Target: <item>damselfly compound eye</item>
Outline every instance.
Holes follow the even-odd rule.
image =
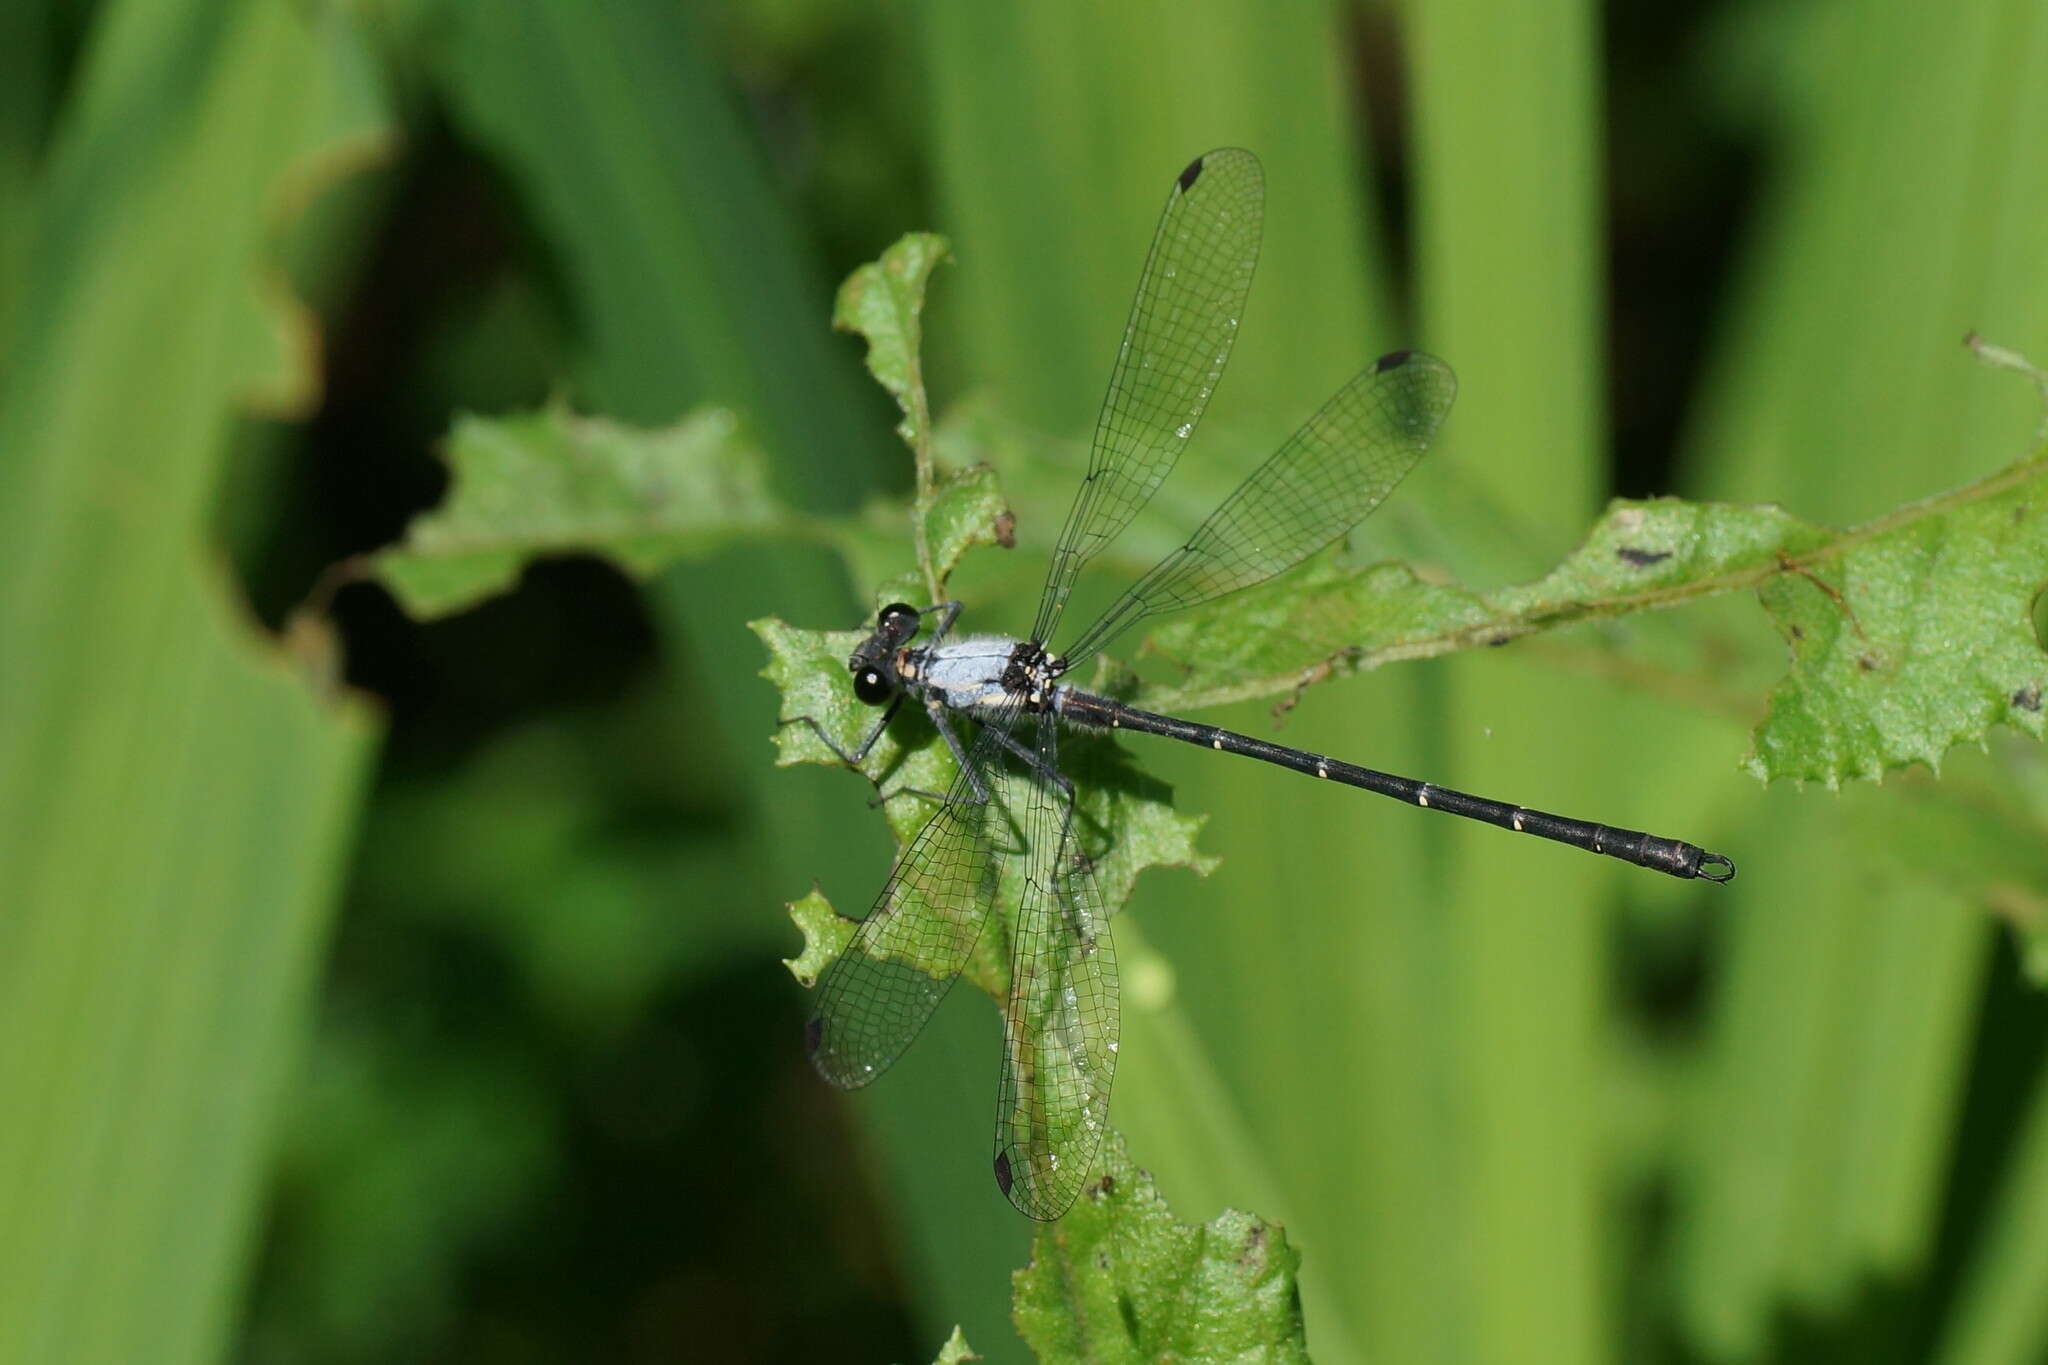
[[[854,676],[854,691],[858,700],[867,705],[878,705],[889,699],[893,690],[887,680],[878,670],[871,667],[857,671]]]
[[[901,641],[907,640],[916,633],[920,620],[920,612],[907,604],[899,602],[886,606],[878,613],[877,622],[879,630]]]

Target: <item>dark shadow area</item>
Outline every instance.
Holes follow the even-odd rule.
[[[1604,6],[1604,52],[1609,314],[1608,363],[1614,494],[1637,498],[1677,491],[1685,472],[1674,464],[1717,318],[1725,318],[1729,284],[1759,189],[1762,150],[1748,130],[1731,128],[1710,117],[1717,102],[1701,89],[1707,68],[1699,52],[1711,26],[1728,18],[1725,7],[1693,3]]]
[[[2000,931],[1985,979],[1965,1092],[1961,1099],[1956,1138],[1953,1142],[1933,1262],[1926,1282],[1930,1303],[1947,1307],[1968,1268],[1968,1259],[1996,1212],[1992,1202],[2009,1176],[2027,1111],[2035,1104],[2048,1054],[2048,995],[2024,974],[2010,931]],[[1914,1338],[1918,1350],[1910,1359],[1929,1359],[1942,1319],[1931,1312]]]

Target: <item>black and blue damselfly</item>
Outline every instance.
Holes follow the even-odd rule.
[[[1456,380],[1445,362],[1415,350],[1385,354],[1346,384],[1177,547],[1059,653],[1049,649],[1079,571],[1129,524],[1166,477],[1194,432],[1232,352],[1260,246],[1264,175],[1251,152],[1224,148],[1197,159],[1177,176],[1153,239],[1094,436],[1089,468],[1061,533],[1029,638],[953,634],[961,604],[887,605],[848,662],[855,696],[886,711],[859,746],[832,749],[857,767],[906,696],[920,704],[958,761],[958,774],[929,819],[904,849],[870,914],[822,979],[805,1038],[814,1066],[831,1084],[850,1089],[872,1081],[908,1047],[968,961],[999,898],[1016,901],[993,1166],[998,1186],[1019,1210],[1041,1220],[1060,1216],[1080,1192],[1104,1131],[1118,1044],[1117,978],[1107,913],[1076,837],[1074,784],[1058,764],[1059,726],[1160,735],[1613,857],[1674,876],[1726,883],[1736,873],[1731,859],[1689,843],[1494,801],[1125,704],[1077,689],[1062,679],[1139,621],[1238,591],[1294,567],[1369,516],[1423,456],[1452,405]],[[963,741],[964,718],[979,732]]]

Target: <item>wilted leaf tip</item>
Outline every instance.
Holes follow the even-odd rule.
[[[918,382],[922,308],[931,273],[949,254],[946,239],[930,233],[910,233],[888,248],[878,260],[859,267],[845,280],[837,296],[833,317],[834,328],[860,335],[867,341],[867,366],[874,378],[903,404],[907,420],[922,421],[922,414],[911,410],[912,389]],[[922,392],[915,395],[922,408]]]
[[[859,268],[843,283],[835,304],[833,326],[862,335],[867,341],[866,365],[878,382],[895,397],[905,417],[896,430],[914,454],[917,493],[913,532],[925,585],[936,600],[942,578],[933,558],[926,516],[934,497],[937,480],[929,402],[921,375],[921,317],[928,277],[949,250],[944,238],[929,233],[910,233],[886,250],[879,260]]]

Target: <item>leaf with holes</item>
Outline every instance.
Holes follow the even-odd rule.
[[[1403,563],[1356,567],[1323,556],[1288,575],[1179,617],[1151,635],[1145,651],[1172,660],[1183,674],[1177,682],[1145,691],[1140,703],[1169,711],[1288,694],[1325,679],[1369,671],[1385,664],[1503,643],[1551,628],[1669,607],[1732,589],[1757,586],[1779,571],[1785,555],[1820,551],[1836,533],[1799,522],[1780,508],[1661,500],[1614,502],[1572,555],[1540,580],[1487,593],[1427,579]]]
[[[794,518],[770,497],[762,454],[742,437],[733,414],[721,409],[698,410],[666,429],[642,429],[553,408],[496,418],[459,418],[445,445],[453,484],[442,506],[413,520],[404,541],[371,557],[368,568],[417,620],[459,611],[510,587],[528,562],[548,554],[601,554],[635,577],[647,577],[677,560],[709,554],[734,536],[788,530]]]
[[[2023,464],[1979,486],[1904,509],[1869,529],[1840,537],[1827,553],[1801,558],[1796,571],[1777,574],[1759,590],[1790,647],[1791,671],[1773,692],[1748,765],[1759,777],[1791,777],[1836,785],[1843,777],[1879,778],[1886,769],[1917,761],[1936,767],[1951,744],[1981,740],[1992,725],[2002,722],[2040,738],[2048,665],[2032,623],[2033,602],[2048,575],[2048,464]]]
[[[1100,1172],[1064,1218],[1037,1229],[1031,1263],[1013,1274],[1013,1317],[1019,1332],[1042,1360],[1141,1361],[1249,1360],[1298,1363],[1308,1361],[1297,1281],[1300,1258],[1280,1226],[1232,1209],[1199,1228],[1177,1222],[1148,1173],[1132,1166],[1120,1135],[1112,1131],[1103,1145]]]

